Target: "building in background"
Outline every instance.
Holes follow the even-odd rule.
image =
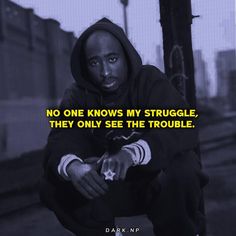
[[[200,50],[196,50],[193,52],[194,60],[194,69],[195,77],[196,95],[197,99],[199,99],[206,102],[208,100],[209,96],[209,81],[207,69],[207,65],[204,59],[203,58],[202,51]]]
[[[226,98],[228,95],[229,87],[230,83],[229,82],[230,76],[230,71],[235,70],[236,68],[236,50],[235,50],[231,49],[233,50],[220,51],[217,53],[216,58],[216,63],[217,79],[217,83],[218,87],[217,91],[217,95],[222,98]]]
[[[230,70],[229,77],[229,87],[228,96],[229,106],[230,110],[235,111],[236,111],[236,70],[232,70],[231,72]]]
[[[164,66],[163,51],[162,47],[159,45],[157,45],[156,48],[156,66],[163,72],[165,71]]]
[[[70,77],[69,60],[72,47],[75,39],[72,33],[66,32],[60,29],[60,25],[57,21],[50,19],[44,20],[33,13],[32,9],[25,9],[7,0],[3,0],[0,9],[0,34],[1,38],[0,45],[1,49],[0,54],[1,61],[0,66],[1,83],[0,90],[0,99],[8,99],[37,98],[45,98],[52,99],[60,97],[63,93],[65,87],[68,83]]]
[[[216,61],[217,81],[217,96],[220,101],[221,101],[222,107],[223,110],[227,111],[231,109],[230,100],[230,93],[232,93],[232,88],[231,88],[233,81],[230,81],[233,79],[231,75],[231,71],[236,70],[236,50],[232,48],[232,50],[219,51],[216,55]]]
[[[62,96],[65,89],[72,80],[70,69],[70,55],[75,39],[73,33],[63,31],[57,21],[50,19],[43,19],[34,14],[33,10],[23,8],[8,0],[1,0],[0,5],[0,104],[0,161],[4,157],[14,157],[31,150],[42,148],[45,143],[49,128],[45,114],[45,110],[48,106],[55,105],[56,101]]]

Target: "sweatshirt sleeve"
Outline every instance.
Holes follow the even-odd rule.
[[[56,128],[52,129],[48,137],[48,141],[45,149],[44,166],[45,172],[53,172],[53,174],[57,176],[62,180],[64,180],[61,175],[59,175],[58,171],[58,167],[60,163],[62,157],[68,154],[72,154],[78,157],[83,160],[89,156],[93,156],[92,150],[95,150],[92,148],[93,142],[91,139],[91,135],[90,130],[86,129],[80,129],[76,128],[65,128],[67,129],[60,128]],[[65,93],[59,108],[61,111],[65,109],[75,109],[80,107],[81,103],[75,96],[75,91],[68,89]]]
[[[151,159],[147,166],[147,167],[157,169],[165,169],[173,158],[178,156],[179,153],[196,148],[198,144],[198,134],[196,128],[191,129],[183,128],[177,129],[173,128],[161,129],[153,128],[144,133],[142,139],[146,141],[150,147],[151,153]],[[164,79],[157,79],[149,91],[148,98],[145,105],[147,108],[160,109],[185,109],[190,108],[181,96],[177,91],[170,83],[167,79],[163,78]]]

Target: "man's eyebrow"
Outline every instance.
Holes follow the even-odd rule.
[[[113,52],[111,53],[106,54],[106,57],[113,56],[118,56],[120,54],[118,53]]]
[[[105,57],[114,56],[119,56],[119,53],[113,52],[106,54]],[[88,61],[90,61],[98,58],[98,56],[94,55],[96,56],[92,56],[88,58]]]
[[[96,56],[92,56],[88,58],[88,61],[93,60],[99,58]]]

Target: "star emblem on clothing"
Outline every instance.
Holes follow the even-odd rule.
[[[113,177],[114,177],[116,173],[112,171],[110,169],[108,170],[107,171],[103,173],[105,177],[105,180],[109,180],[113,181]]]

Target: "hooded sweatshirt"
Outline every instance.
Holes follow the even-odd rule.
[[[141,109],[145,108],[162,109],[183,109],[188,107],[180,95],[170,83],[163,73],[154,66],[147,65],[143,65],[140,57],[138,53],[132,45],[121,28],[107,19],[105,17],[84,31],[77,41],[74,47],[71,58],[71,71],[75,81],[70,88],[66,90],[60,106],[61,109],[115,108],[130,108]],[[49,136],[47,145],[44,165],[46,173],[54,178],[64,181],[58,173],[57,168],[63,155],[70,154],[74,154],[83,159],[93,156],[102,156],[104,152],[115,152],[121,149],[124,145],[132,143],[140,139],[146,141],[149,146],[151,153],[151,159],[147,165],[143,166],[132,167],[135,178],[138,176],[142,177],[143,173],[156,173],[161,170],[167,168],[173,158],[178,158],[178,154],[192,149],[197,146],[197,132],[193,129],[151,129],[134,132],[134,129],[84,129],[75,128],[71,129],[56,129],[52,130]],[[84,46],[87,39],[95,30],[101,30],[109,32],[118,39],[124,49],[128,64],[128,80],[117,91],[109,95],[102,93],[88,78],[84,57]],[[126,137],[121,140],[120,137]],[[137,135],[129,135],[133,133]]]

